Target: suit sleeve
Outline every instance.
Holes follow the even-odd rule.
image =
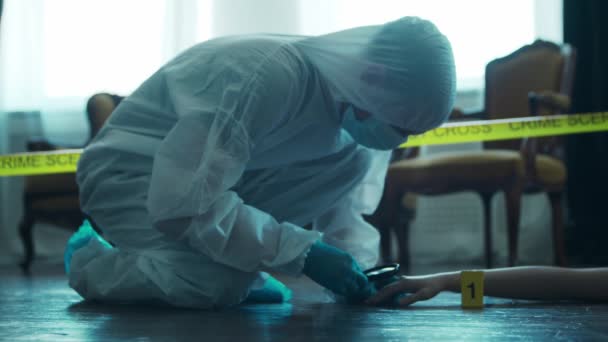
[[[147,202],[147,206],[156,228],[175,239],[187,242],[190,246],[218,262],[243,271],[253,271],[261,269],[273,269],[293,274],[300,273],[307,252],[312,244],[320,238],[320,233],[306,230],[287,222],[278,222],[269,214],[245,203],[232,188],[241,177],[251,156],[251,150],[259,138],[288,112],[301,95],[300,83],[307,78],[302,68],[285,56],[279,62],[266,63],[251,78],[242,78],[239,74],[228,73],[224,79],[215,81],[213,89],[205,89],[205,96],[197,86],[198,74],[189,67],[172,67],[165,71],[165,81],[179,120],[162,142],[155,156]]]

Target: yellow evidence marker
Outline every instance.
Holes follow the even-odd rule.
[[[483,308],[484,304],[484,273],[481,271],[461,271],[461,288],[462,308],[467,309],[479,309]]]

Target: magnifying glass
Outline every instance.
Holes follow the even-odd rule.
[[[374,281],[385,280],[389,279],[395,275],[399,272],[400,266],[398,263],[392,263],[394,264],[383,265],[366,270],[363,273],[367,276],[368,280],[374,282]]]

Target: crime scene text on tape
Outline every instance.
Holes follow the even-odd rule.
[[[11,176],[34,175],[61,173],[71,173],[76,171],[78,161],[82,152],[82,149],[71,149],[69,150],[62,150],[16,154],[0,156],[0,176]]]
[[[608,112],[595,113],[528,117],[497,120],[485,120],[447,123],[436,129],[428,131],[422,134],[409,137],[407,142],[399,146],[403,148],[426,145],[435,145],[513,139],[531,137],[553,136],[569,134],[596,132],[608,130]]]
[[[427,145],[436,145],[514,139],[529,137],[555,136],[559,135],[605,131],[608,131],[608,112],[544,116],[496,120],[487,120],[447,123],[423,134],[410,136],[407,142],[401,145],[400,148],[406,148]],[[20,176],[75,172],[82,149],[44,152],[35,152],[5,155],[0,157],[0,176]]]

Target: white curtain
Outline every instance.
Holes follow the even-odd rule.
[[[100,90],[127,94],[164,62],[182,50],[199,41],[222,35],[261,32],[314,35],[361,25],[377,24],[410,14],[432,19],[453,42],[458,68],[460,89],[480,87],[485,64],[491,59],[505,54],[539,37],[561,42],[561,0],[512,0],[507,2],[496,0],[378,0],[370,1],[332,0],[127,0],[7,0],[1,40],[0,65],[0,102],[6,110],[26,110],[39,109],[54,103],[76,103],[67,99],[83,99]]]
[[[2,36],[2,54],[0,62],[2,77],[2,104],[6,110],[25,110],[42,109],[57,102],[72,103],[69,99],[77,98],[81,99],[103,90],[124,93],[130,91],[174,52],[166,50],[174,47],[173,40],[167,38],[179,36],[179,30],[168,30],[166,23],[174,24],[171,20],[176,6],[166,7],[165,0],[106,0],[102,1],[90,0],[6,0],[6,13]]]

